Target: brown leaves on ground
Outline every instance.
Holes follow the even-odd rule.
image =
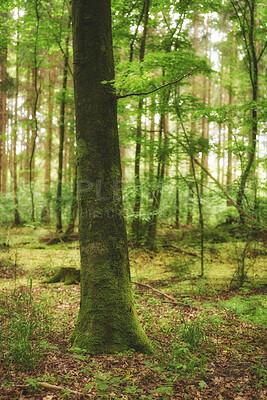
[[[230,312],[214,307],[204,309],[200,302],[195,302],[194,296],[187,296],[186,301],[180,296],[176,297],[178,306],[170,303],[163,297],[143,288],[136,287],[137,308],[142,322],[156,350],[153,357],[131,352],[126,354],[91,356],[81,353],[77,354],[70,352],[69,337],[73,328],[79,305],[79,290],[78,286],[66,287],[60,284],[50,289],[43,285],[33,291],[33,295],[37,302],[42,300],[47,292],[53,300],[48,309],[52,309],[57,323],[47,337],[49,344],[57,347],[45,349],[45,357],[34,371],[28,372],[19,371],[12,365],[0,364],[0,400],[23,399],[47,400],[66,399],[124,399],[231,400],[262,400],[266,398],[266,380],[263,363],[266,358],[264,343],[264,330],[250,324],[242,322]],[[176,366],[173,360],[174,343],[181,347],[185,345],[176,334],[183,321],[196,321],[202,314],[208,340],[189,354],[189,358],[183,359],[189,364],[195,356],[196,362],[194,369],[185,369],[176,361]],[[219,324],[214,324],[212,318],[219,318]],[[38,384],[38,382],[48,383],[48,388]]]

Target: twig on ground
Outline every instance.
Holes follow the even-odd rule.
[[[68,392],[77,396],[81,396],[83,397],[88,395],[85,393],[80,392],[76,391],[60,386],[53,385],[45,382],[36,382],[36,385],[44,388],[47,389],[55,390],[60,391],[64,391]],[[27,387],[30,385],[16,385],[19,387]]]
[[[146,284],[133,281],[132,282],[132,283],[137,285],[142,286],[151,290],[158,294],[159,294],[165,297],[170,300],[171,303],[174,304],[178,305],[179,304],[174,297],[173,297],[154,288],[153,286]]]

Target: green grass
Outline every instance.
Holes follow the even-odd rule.
[[[262,327],[267,328],[267,301],[266,296],[260,295],[252,295],[248,297],[236,296],[232,297],[229,301],[223,302],[220,303],[220,306],[226,308],[231,311],[235,313],[243,321],[248,322]]]
[[[31,291],[31,284],[29,288],[10,294],[5,294],[0,296],[0,319],[1,323],[0,336],[0,356],[5,364],[12,364],[17,368],[21,370],[33,370],[43,357],[45,348],[47,347],[46,336],[51,327],[50,320],[44,310],[44,306],[35,303]]]
[[[206,243],[204,266],[205,281],[196,279],[200,272],[200,247],[186,240],[181,243],[173,243],[179,251],[162,249],[157,252],[146,252],[141,249],[130,249],[130,260],[132,280],[143,282],[158,282],[158,287],[167,292],[186,293],[193,293],[204,295],[205,291],[209,295],[217,290],[229,287],[237,266],[237,254],[244,248],[245,242]],[[19,285],[26,285],[28,278],[32,279],[33,285],[38,284],[47,278],[58,267],[65,266],[79,268],[80,258],[78,242],[48,246],[39,242],[39,238],[47,236],[50,230],[40,227],[35,228],[28,227],[11,229],[1,227],[0,232],[0,243],[8,243],[11,247],[1,255],[9,259],[12,263],[17,265],[25,271],[24,275],[17,276],[17,282],[12,279],[0,279],[0,288],[11,289]],[[255,285],[264,280],[266,260],[266,251],[263,244],[259,242],[251,249],[247,256],[247,273],[250,283]],[[193,256],[189,253],[196,254]]]

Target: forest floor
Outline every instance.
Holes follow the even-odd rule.
[[[200,253],[199,245],[192,238],[177,235],[173,228],[161,234],[158,252],[151,252],[144,248],[130,250],[131,269],[136,307],[142,324],[155,349],[153,356],[129,352],[120,354],[95,356],[72,351],[69,339],[74,327],[79,307],[79,285],[66,286],[62,283],[50,284],[42,283],[60,267],[79,267],[79,253],[78,242],[56,244],[49,246],[39,240],[50,232],[43,228],[10,228],[0,227],[0,242],[0,399],[126,399],[257,400],[267,399],[266,347],[267,307],[264,278],[267,251],[263,241],[231,241],[216,243],[209,239],[205,245],[204,279],[199,277]],[[235,286],[243,259],[247,281],[240,290]]]

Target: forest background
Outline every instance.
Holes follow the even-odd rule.
[[[258,0],[202,2],[165,0],[167,1],[112,1],[114,51],[116,70],[115,86],[118,98],[120,147],[121,151],[125,212],[131,237],[135,243],[147,243],[154,249],[158,223],[175,226],[200,224],[201,230],[223,223],[246,219],[262,227],[266,205],[266,4]],[[77,208],[76,199],[77,187],[75,153],[75,125],[72,71],[72,42],[70,5],[69,1],[45,2],[37,1],[9,1],[1,3],[1,26],[0,161],[1,222],[18,224],[55,223],[58,231],[69,228],[68,232],[73,229]],[[101,183],[97,191],[101,197]]]

